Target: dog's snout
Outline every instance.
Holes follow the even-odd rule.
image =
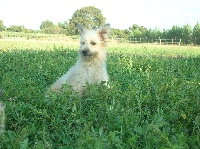
[[[88,51],[89,50],[84,50],[82,51],[83,55],[87,55]]]
[[[89,51],[89,49],[85,49],[83,50],[82,51],[83,56],[84,55],[88,55]]]

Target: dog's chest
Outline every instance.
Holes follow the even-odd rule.
[[[104,69],[103,71],[104,68],[105,70],[104,66],[94,65],[84,65],[82,68],[82,70],[83,74],[82,72],[83,77],[87,80],[85,81],[93,82],[101,79],[103,74]]]
[[[107,76],[106,65],[105,63],[97,64],[86,64],[78,63],[68,71],[66,79],[71,86],[73,86],[76,91],[76,87],[80,87],[84,86],[87,81],[89,84],[98,83],[102,81],[107,81]]]

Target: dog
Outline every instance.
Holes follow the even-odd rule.
[[[81,26],[78,26],[78,30],[79,28],[81,33],[80,44],[80,48],[78,52],[78,59],[74,66],[71,67],[66,74],[62,75],[55,83],[50,86],[50,90],[53,92],[60,92],[63,84],[67,84],[72,87],[72,90],[78,93],[82,94],[86,87],[86,84],[95,84],[95,83],[99,84],[103,81],[107,86],[108,79],[108,75],[106,67],[106,48],[107,40],[109,36],[110,28],[110,24],[105,24],[105,25],[95,30],[89,30]]]

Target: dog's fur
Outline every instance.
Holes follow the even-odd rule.
[[[79,27],[81,34],[80,44],[79,55],[78,60],[75,65],[70,68],[67,73],[62,76],[52,85],[51,84],[50,90],[54,92],[59,92],[62,86],[62,85],[67,83],[72,87],[73,91],[80,93],[84,91],[87,82],[88,83],[90,84],[101,83],[103,80],[107,86],[108,76],[106,68],[106,44],[110,29],[110,26],[111,25],[107,24],[103,26],[96,30],[89,30],[83,27]]]

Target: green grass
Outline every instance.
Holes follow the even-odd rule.
[[[86,93],[86,97],[77,97],[68,90],[59,95],[51,94],[49,100],[44,97],[47,87],[53,83],[56,79],[64,73],[76,62],[78,44],[58,43],[59,42],[8,41],[0,41],[0,87],[5,91],[1,99],[6,105],[6,129],[4,135],[0,137],[0,148],[61,148],[59,149],[69,148],[133,148],[200,148],[200,47],[194,47],[162,46],[125,44],[115,45],[109,44],[108,49],[107,67],[110,79],[110,90],[103,86],[89,85]]]

